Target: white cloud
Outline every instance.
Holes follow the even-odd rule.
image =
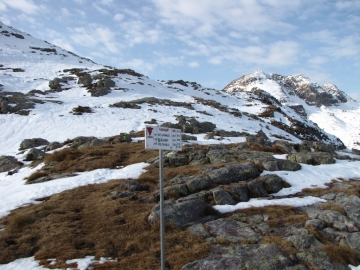
[[[351,0],[353,1],[339,1],[335,3],[335,7],[340,10],[349,9],[360,8],[360,1],[356,0]]]
[[[195,61],[191,61],[193,62],[188,63],[189,66],[193,68],[199,67],[201,65],[197,62]]]
[[[125,38],[127,46],[131,47],[138,44],[148,43],[153,44],[159,43],[163,36],[162,30],[155,28],[150,28],[149,25],[142,21],[138,20],[126,20],[119,25],[123,31],[121,33],[123,38]]]
[[[83,27],[73,29],[74,33],[70,37],[75,43],[81,45],[81,46],[94,47],[94,49],[101,50],[105,48],[108,52],[113,53],[117,53],[119,50],[119,44],[116,42],[115,35],[109,28],[102,26],[95,26],[90,29],[81,28]],[[102,44],[104,47],[99,48]]]
[[[210,57],[209,62],[216,65],[221,64],[225,61],[230,62],[234,62],[239,65],[245,63],[255,65],[259,65],[269,67],[280,67],[289,66],[297,63],[298,59],[299,49],[299,44],[295,42],[291,41],[278,41],[271,44],[266,45],[246,46],[244,47],[232,46],[222,51],[218,54],[214,56]]]
[[[66,16],[69,16],[70,14],[69,10],[66,8],[61,8],[61,13]]]
[[[112,18],[116,21],[122,21],[124,19],[124,15],[120,13],[118,13]]]
[[[95,3],[93,3],[92,6],[98,11],[102,14],[105,15],[111,15],[109,11],[101,7]]]
[[[44,7],[34,4],[32,0],[0,0],[0,10],[6,10],[6,8],[11,7],[9,8],[17,9],[27,14],[35,14]]]
[[[145,73],[145,74],[154,70],[155,66],[153,63],[147,62],[142,59],[136,58],[135,58],[125,62],[122,62],[122,65],[126,67],[129,67],[140,72]]]
[[[113,0],[101,0],[100,3],[104,5],[108,5],[108,6],[112,4],[113,4]]]
[[[75,52],[75,50],[70,43],[62,39],[58,38],[59,39],[55,39],[51,40],[51,43],[56,45],[68,51]]]
[[[308,61],[310,65],[318,66],[324,64],[328,62],[328,58],[321,56],[317,56],[310,58]]]
[[[211,36],[227,27],[231,30],[239,31],[262,32],[269,31],[279,33],[288,32],[295,28],[291,24],[283,22],[284,17],[289,16],[301,5],[301,1],[294,1],[296,4],[273,3],[272,5],[261,3],[257,1],[240,0],[236,1],[229,0],[217,1],[199,0],[195,1],[191,0],[152,0],[163,23],[172,25],[177,28],[184,28],[191,29],[198,34],[205,36]]]
[[[11,21],[8,16],[4,15],[0,15],[0,21],[7,25],[11,25]]]

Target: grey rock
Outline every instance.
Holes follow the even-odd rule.
[[[277,140],[273,142],[273,145],[280,149],[281,149],[282,152],[288,154],[292,152],[293,148],[293,147],[289,142],[282,140]]]
[[[140,181],[136,180],[131,180],[133,181],[126,181],[120,184],[120,187],[129,191],[137,191],[141,189],[141,186]]]
[[[285,238],[287,240],[291,242],[298,251],[303,251],[307,250],[312,247],[313,248],[318,248],[322,246],[322,243],[321,243],[316,239],[314,235],[310,234],[305,228],[292,228],[292,234],[294,234],[290,236]]]
[[[240,222],[232,219],[226,218],[220,218],[213,221],[207,222],[204,224],[210,227],[210,231],[209,231],[211,235],[216,236],[216,238],[222,238],[228,241],[235,243],[242,240],[251,240],[256,241],[261,238],[260,234],[254,232],[250,226],[246,223]]]
[[[212,164],[221,163],[226,163],[235,162],[237,161],[236,157],[232,154],[231,154],[229,150],[225,149],[210,149],[206,155],[210,160],[210,161]]]
[[[247,185],[249,192],[250,197],[254,198],[263,197],[269,196],[268,192],[265,189],[261,180],[262,179],[255,179],[248,182]]]
[[[32,139],[27,139],[23,140],[20,144],[19,150],[30,149],[28,148],[33,148],[41,146],[46,146],[50,144],[47,140],[40,138],[34,138]]]
[[[66,83],[67,81],[66,79],[58,78],[54,78],[54,79],[49,81],[49,88],[52,90],[61,90],[62,84],[62,83]]]
[[[185,134],[182,133],[181,136],[182,136],[182,140],[185,141],[192,140],[197,141],[197,137],[195,136],[193,136]]]
[[[289,160],[277,159],[276,161],[278,169],[278,170],[283,171],[297,171],[301,169],[301,165],[295,162]]]
[[[79,146],[84,144],[88,142],[90,143],[93,140],[97,138],[93,137],[90,137],[81,136],[74,138],[72,141],[71,147],[74,148],[78,148]]]
[[[271,141],[268,138],[265,133],[261,130],[255,135],[251,135],[246,137],[246,142],[250,147],[256,145],[260,146],[261,147],[271,147],[272,145]]]
[[[249,193],[249,191],[246,183],[236,183],[230,185],[230,190],[231,190],[233,194],[235,199],[240,202],[246,202],[250,200]]]
[[[220,188],[215,188],[217,189],[212,190],[213,197],[216,204],[217,205],[235,205],[236,203],[236,202],[229,193],[224,190]]]
[[[86,74],[84,75],[80,77],[79,76],[78,83],[79,84],[84,84],[82,85],[87,86],[91,85],[92,81],[93,81],[92,77],[88,74]]]
[[[276,193],[280,191],[284,186],[284,182],[279,176],[275,175],[269,175],[271,174],[267,175],[266,175],[259,178],[263,183],[263,186],[267,193],[271,194],[272,193]]]
[[[171,222],[180,227],[188,225],[206,216],[206,212],[209,206],[201,200],[197,199],[192,200],[188,200],[183,202],[176,203],[168,201],[164,201],[164,214],[166,222]],[[160,213],[160,205],[158,204],[154,206],[148,218],[149,223],[153,223],[159,219]]]
[[[335,160],[333,159],[331,154],[326,152],[310,152],[308,153],[294,153],[287,156],[287,159],[294,162],[307,164],[312,165],[331,164],[335,163]]]
[[[45,151],[45,152],[54,150],[62,147],[63,145],[62,143],[56,142],[50,142],[52,143],[48,143],[50,144],[46,146]]]
[[[89,93],[90,91],[91,96],[96,97],[98,97],[106,95],[110,93],[111,91],[111,89],[106,87],[95,87],[88,90]],[[112,105],[109,106],[111,107],[119,107],[114,104]]]
[[[113,198],[121,198],[132,197],[136,195],[136,192],[130,191],[113,191],[108,194],[108,196],[109,196]]]
[[[207,189],[210,187],[211,181],[210,177],[206,175],[199,175],[189,179],[186,183],[187,187],[190,193],[194,193],[199,191]]]
[[[189,231],[193,234],[199,236],[203,238],[206,238],[210,236],[210,233],[206,230],[204,228],[203,224],[195,224],[189,227],[188,228]]]
[[[183,155],[177,155],[176,153],[172,153],[174,154],[168,155],[168,157],[170,166],[175,166],[175,167],[187,165],[187,157]]]
[[[0,156],[0,173],[2,172],[6,172],[14,170],[17,170],[21,168],[23,164],[24,163],[19,162],[15,157],[11,156]]]
[[[187,264],[180,269],[183,270],[216,270],[220,269],[235,270],[270,269],[285,269],[286,267],[294,265],[292,261],[287,258],[275,245],[263,244],[258,245],[235,245],[231,246],[213,245],[211,253],[207,258]]]
[[[214,135],[210,133],[211,134],[206,134],[204,137],[205,141],[206,140],[214,139]]]
[[[43,159],[47,154],[43,151],[35,148],[31,148],[24,157],[24,161],[31,161]]]
[[[319,152],[324,152],[331,153],[331,154],[335,153],[335,147],[333,145],[321,143],[319,142],[314,142],[313,145],[314,149]]]
[[[248,162],[246,163],[236,164],[232,164],[226,167],[220,168],[212,171],[208,173],[209,177],[210,177],[213,184],[229,184],[232,182],[247,181],[247,180],[255,178],[260,175],[260,173],[256,166],[252,163]]]
[[[116,85],[114,81],[108,78],[102,80],[100,80],[96,83],[99,88],[106,88],[115,87],[115,85]]]
[[[325,221],[320,219],[309,219],[311,220],[307,220],[305,224],[307,226],[312,226],[316,228],[321,230],[325,228],[326,228],[327,225]]]
[[[77,175],[78,174],[70,173],[62,173],[60,174],[51,174],[41,177],[38,178],[31,181],[32,182],[28,182],[25,184],[33,184],[47,182],[53,180],[61,179],[62,178],[73,177]]]

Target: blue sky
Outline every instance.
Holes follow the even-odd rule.
[[[321,85],[329,80],[355,99],[360,100],[360,0],[216,0],[39,0],[0,0],[0,21],[78,54],[92,59],[98,63],[121,68],[131,68],[153,79],[196,81],[204,86],[221,89],[234,79],[259,69],[269,73],[278,73],[282,75],[303,74]]]

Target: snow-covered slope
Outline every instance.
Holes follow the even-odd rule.
[[[356,130],[356,121],[348,121],[347,118],[358,117],[359,104],[352,100],[334,107],[319,107],[310,106],[291,89],[291,85],[300,83],[296,76],[288,77],[260,72],[244,76],[241,80],[235,81],[222,91],[206,88],[194,82],[174,81],[156,81],[128,69],[116,69],[96,64],[90,60],[79,56],[0,23],[0,155],[16,153],[22,139],[39,137],[52,141],[61,141],[78,136],[92,136],[103,137],[115,135],[124,132],[143,130],[144,122],[155,121],[159,124],[167,122],[176,123],[179,115],[185,116],[188,121],[195,119],[200,122],[213,122],[216,126],[216,130],[252,134],[262,129],[272,141],[281,138],[297,143],[304,139],[321,141],[339,146],[343,145],[333,134],[343,140],[348,147],[356,147],[353,141],[356,134],[351,135],[349,122],[353,124],[352,131]],[[339,122],[336,129],[332,129],[324,123],[316,120],[324,115]],[[74,114],[73,110],[79,106],[87,107],[92,113]],[[328,85],[322,91],[342,95],[343,93]],[[340,115],[330,116],[334,109],[347,110]],[[301,116],[297,105],[302,105],[307,113]],[[225,137],[222,142],[232,142],[243,138],[234,139]],[[193,134],[202,142],[205,134]],[[138,100],[149,97],[156,98],[152,100]],[[319,127],[313,122],[318,122]]]
[[[337,86],[328,82],[321,86],[302,75],[296,75],[284,76],[277,74],[268,74],[261,71],[254,71],[256,72],[241,77],[233,81],[223,89],[224,92],[242,96],[252,96],[255,89],[262,90],[278,100],[280,108],[294,108],[304,119],[308,119],[315,123],[326,132],[332,134],[341,139],[348,148],[360,149],[360,104],[345,93],[337,88]]]

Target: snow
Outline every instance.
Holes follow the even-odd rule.
[[[185,115],[201,121],[209,121],[215,123],[217,128],[229,131],[244,131],[255,135],[261,128],[272,141],[278,138],[272,135],[285,137],[294,143],[300,143],[299,139],[271,125],[265,120],[257,121],[245,115],[237,117],[207,105],[196,103],[195,98],[211,99],[229,107],[256,114],[263,110],[264,106],[256,101],[248,101],[245,92],[227,93],[211,89],[201,88],[197,90],[174,83],[170,88],[166,84],[143,77],[139,78],[126,74],[119,74],[114,80],[117,88],[126,88],[126,90],[113,90],[110,94],[100,97],[91,97],[89,93],[74,80],[69,83],[68,90],[35,97],[48,102],[41,104],[37,104],[28,117],[15,114],[0,114],[0,155],[11,155],[22,161],[23,153],[19,153],[18,148],[22,140],[30,138],[44,138],[51,142],[56,141],[62,142],[77,136],[95,136],[101,138],[118,134],[122,132],[138,131],[144,129],[144,122],[156,118],[160,124],[164,122],[175,122],[176,115]],[[13,36],[7,37],[0,35],[0,57],[5,69],[0,69],[0,81],[3,86],[3,91],[28,93],[31,89],[49,90],[48,82],[56,77],[67,76],[74,76],[62,70],[66,68],[87,68],[89,72],[97,73],[96,69],[105,67],[75,56],[62,49],[1,24],[4,30],[24,35],[25,39],[19,39]],[[33,203],[40,203],[35,200],[70,189],[90,184],[99,184],[114,179],[138,178],[145,170],[147,163],[139,163],[115,170],[103,169],[79,173],[75,176],[37,184],[25,185],[24,179],[43,165],[34,168],[24,167],[14,174],[0,173],[0,217],[7,215],[11,210]],[[294,96],[288,96],[278,84],[270,80],[269,74],[258,71],[248,75],[258,78],[251,85],[267,91],[286,104],[302,104],[311,119],[327,132],[340,137],[348,148],[357,147],[356,141],[360,142],[360,105],[354,101],[338,106],[318,108],[308,106],[304,101]],[[360,178],[360,162],[337,160],[335,164],[315,166],[302,164],[302,169],[296,172],[262,172],[264,174],[276,173],[292,186],[283,189],[273,196],[282,196],[296,193],[305,188],[317,187],[326,188],[325,184],[340,177],[343,179]],[[262,207],[268,205],[285,205],[302,206],[324,201],[313,197],[266,200],[255,199],[232,206],[228,205],[214,207],[221,212],[228,212],[253,206]],[[182,107],[170,107],[158,105],[141,104],[141,109],[110,108],[109,105],[122,101],[129,101],[150,96],[162,99],[191,103],[195,110]],[[16,269],[43,270],[33,258],[23,258],[5,265],[0,265],[0,270]],[[204,140],[204,134],[196,134],[197,140],[187,143],[214,144],[241,143],[245,141],[245,137]],[[70,114],[71,110],[79,105],[91,107],[95,112],[78,116]],[[86,269],[91,264],[97,262],[90,256],[76,261],[79,269]],[[29,47],[52,48],[57,49],[57,54],[48,54]],[[291,124],[284,115],[276,112],[275,119]],[[311,83],[308,79],[300,75],[293,76],[300,83]],[[292,111],[285,108],[282,110],[296,119],[302,119]],[[26,72],[12,72],[11,68],[22,68]],[[286,155],[275,155],[275,157],[285,159]],[[212,116],[203,114],[196,111],[205,111]],[[144,140],[135,137],[134,141]],[[60,104],[48,101],[60,101]]]
[[[149,165],[146,163],[138,163],[119,169],[112,170],[110,169],[99,169],[88,172],[77,173],[77,176],[69,177],[42,183],[26,185],[24,178],[41,167],[43,164],[38,165],[38,167],[31,169],[27,167],[20,169],[18,173],[9,176],[4,173],[0,173],[0,192],[2,200],[0,200],[0,217],[7,215],[12,210],[18,207],[31,203],[35,203],[35,200],[41,198],[49,196],[70,189],[90,184],[97,184],[106,182],[112,179],[117,179],[138,178],[145,170],[143,169]]]

